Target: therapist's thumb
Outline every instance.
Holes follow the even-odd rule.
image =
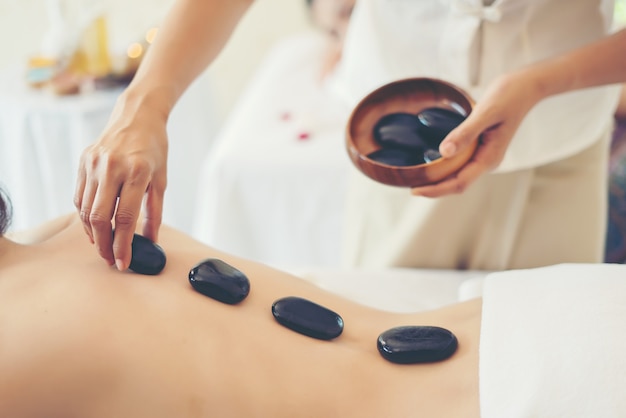
[[[471,115],[447,135],[441,143],[439,147],[440,154],[445,158],[451,158],[478,139],[482,132],[487,129],[486,127]]]

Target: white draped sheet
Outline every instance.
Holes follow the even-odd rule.
[[[615,264],[564,264],[542,268],[495,273],[485,279],[483,291],[483,307],[480,348],[480,382],[481,416],[485,418],[554,418],[558,417],[577,418],[597,417],[614,418],[626,416],[626,397],[624,393],[626,382],[626,338],[623,333],[626,322],[626,266]]]
[[[324,40],[319,34],[307,32],[281,41],[271,51],[253,78],[219,135],[215,147],[204,163],[197,196],[198,200],[193,233],[196,238],[208,244],[234,254],[266,263],[293,266],[335,266],[339,265],[341,230],[347,175],[350,164],[344,144],[344,131],[349,109],[331,93],[331,78],[321,83],[318,78],[324,47]]]

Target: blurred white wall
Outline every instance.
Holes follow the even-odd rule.
[[[210,74],[217,83],[214,87],[221,104],[221,112],[227,112],[232,106],[237,96],[255,70],[257,65],[264,56],[271,45],[281,37],[311,28],[306,11],[305,0],[256,0],[248,13],[241,22],[222,53],[210,68]]]
[[[256,0],[236,30],[223,52],[210,68],[208,75],[213,84],[212,89],[216,100],[218,120],[222,120],[228,113],[260,61],[270,46],[277,38],[299,31],[311,28],[306,13],[305,0]],[[26,62],[27,58],[40,50],[44,36],[49,28],[46,4],[47,0],[0,0],[0,70]],[[110,45],[113,52],[123,51],[128,44],[140,39],[148,28],[158,25],[174,0],[60,0],[66,3],[86,4],[100,1],[104,6],[108,14]],[[626,23],[626,0],[616,0],[616,22],[620,27]]]
[[[306,14],[305,0],[256,0],[236,30],[223,52],[210,68],[208,75],[212,82],[212,87],[218,107],[218,119],[223,119],[234,103],[257,65],[274,41],[283,36],[307,29],[309,24]],[[26,62],[27,58],[39,52],[43,41],[49,28],[46,0],[0,0],[0,71]],[[127,45],[142,38],[147,29],[159,24],[174,0],[101,0],[107,13],[110,49],[114,52],[124,51]],[[62,0],[66,5],[85,4],[100,0]]]

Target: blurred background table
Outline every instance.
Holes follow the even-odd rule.
[[[123,90],[119,88],[97,91],[71,96],[55,96],[45,91],[35,90],[26,85],[21,68],[12,68],[0,76],[0,180],[9,192],[14,206],[14,217],[12,229],[17,230],[35,226],[45,221],[74,210],[73,197],[80,155],[87,146],[98,138],[105,126],[118,96]],[[214,113],[209,82],[205,74],[194,84],[180,101],[169,122],[170,152],[168,161],[169,175],[164,211],[164,221],[179,229],[190,232],[193,214],[199,166],[209,150],[215,128]]]

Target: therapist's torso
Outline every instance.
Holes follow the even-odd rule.
[[[390,81],[411,77],[435,77],[451,82],[466,90],[475,100],[479,100],[487,85],[499,75],[587,44],[607,35],[611,30],[614,0],[358,0],[347,33],[342,61],[337,73],[336,88],[353,106],[370,91]],[[529,113],[518,130],[498,171],[508,171],[542,165],[574,154],[589,146],[611,127],[618,91],[616,85],[572,92],[552,97],[541,102]]]

